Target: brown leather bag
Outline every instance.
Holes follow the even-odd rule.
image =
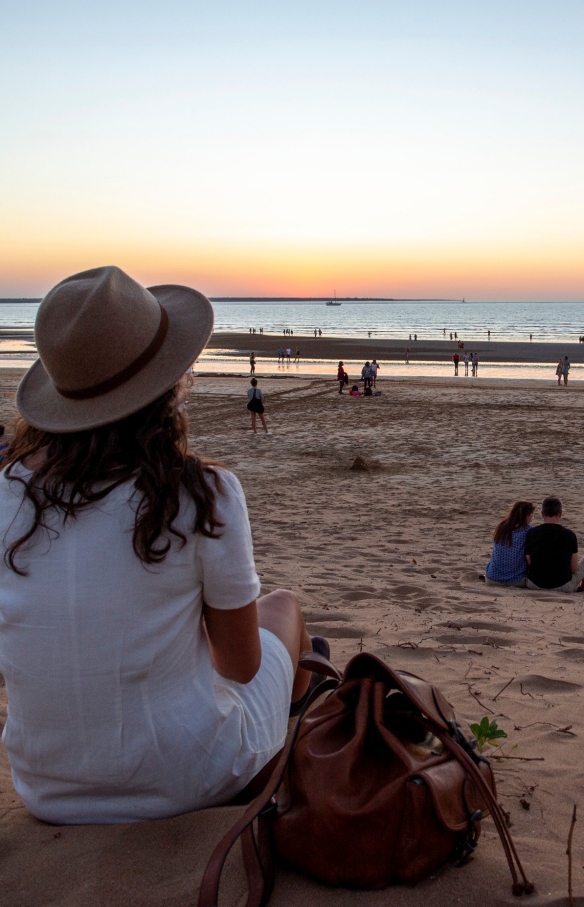
[[[451,856],[463,860],[477,847],[481,818],[490,811],[499,833],[512,874],[514,895],[535,890],[526,877],[496,799],[494,776],[487,760],[478,755],[461,733],[452,708],[438,689],[412,674],[392,670],[379,659],[366,653],[355,656],[348,664],[342,677],[328,660],[314,653],[302,657],[301,666],[329,675],[309,699],[267,785],[217,847],[208,864],[200,890],[199,907],[216,907],[220,874],[229,850],[240,835],[250,891],[247,907],[266,905],[273,885],[273,847],[289,865],[323,882],[354,888],[379,889],[393,882],[415,882],[430,874]],[[332,693],[311,711],[307,709],[314,700],[331,689]]]

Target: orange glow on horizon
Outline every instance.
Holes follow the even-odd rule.
[[[400,247],[367,244],[284,246],[252,244],[185,242],[132,244],[117,237],[110,240],[57,242],[41,241],[30,245],[21,243],[4,250],[1,296],[42,296],[51,286],[69,274],[99,265],[116,263],[146,286],[171,282],[195,286],[210,296],[330,296],[335,289],[338,296],[365,296],[487,299],[584,300],[584,260],[580,250],[563,244],[535,244],[517,249],[492,245],[462,246],[432,244]]]

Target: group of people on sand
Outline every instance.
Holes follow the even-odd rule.
[[[382,392],[373,390],[376,386],[377,375],[380,366],[375,358],[372,362],[366,361],[361,371],[361,378],[363,382],[363,391],[360,391],[358,385],[354,384],[349,391],[349,396],[379,396]],[[339,384],[339,393],[342,394],[345,388],[349,383],[349,375],[345,370],[343,361],[339,361],[337,375],[337,380]]]
[[[562,525],[562,502],[556,497],[545,497],[541,507],[542,522],[536,526],[531,526],[536,508],[533,503],[526,501],[516,501],[509,512],[498,524],[494,533],[494,543],[491,556],[484,575],[486,584],[496,586],[509,586],[569,593],[584,591],[584,558],[578,558],[578,544],[576,534]]]
[[[277,350],[278,364],[286,362],[290,364],[292,353],[292,349],[289,347],[279,347]],[[296,363],[299,363],[300,357],[300,351],[297,347],[293,361]]]
[[[464,366],[464,375],[469,376],[469,366],[471,370],[471,376],[477,377],[478,375],[479,358],[477,352],[464,352],[462,359]],[[454,370],[454,375],[458,377],[459,373],[460,356],[458,352],[455,352],[453,356]]]
[[[568,384],[568,376],[571,364],[567,355],[566,355],[561,359],[560,359],[556,368],[557,383],[559,387],[563,378],[563,384],[566,385]]]

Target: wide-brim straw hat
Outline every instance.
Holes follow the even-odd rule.
[[[213,309],[207,298],[194,289],[176,285],[162,285],[145,289],[117,267],[101,267],[66,278],[49,291],[39,307],[35,324],[35,340],[40,358],[30,368],[20,383],[16,400],[19,413],[33,427],[55,433],[68,433],[87,430],[118,421],[148,405],[174,386],[192,365],[207,343],[213,328]]]

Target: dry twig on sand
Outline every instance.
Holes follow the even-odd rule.
[[[568,857],[568,895],[570,907],[574,907],[574,903],[572,891],[572,840],[574,828],[576,821],[577,806],[574,804],[571,822],[569,831],[567,847],[566,853]]]

